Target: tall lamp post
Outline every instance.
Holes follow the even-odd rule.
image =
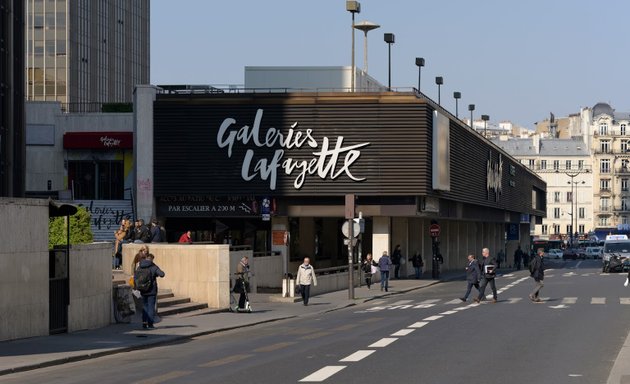
[[[435,82],[438,86],[438,105],[441,105],[441,85],[443,85],[443,77],[439,76],[435,78]]]
[[[488,138],[487,137],[487,122],[489,119],[489,115],[481,115],[481,118],[484,122],[484,137]]]
[[[355,32],[354,34],[355,26],[355,13],[360,13],[360,3],[357,1],[348,0],[346,3],[346,10],[352,13],[352,23],[351,30],[352,34],[351,63],[351,68],[352,72],[351,77],[351,91],[354,92],[355,90]]]
[[[468,105],[468,109],[470,112],[470,127],[473,128],[473,112],[475,109],[475,104],[470,104]]]
[[[376,24],[368,21],[362,21],[354,26],[355,29],[360,30],[364,32],[364,73],[368,73],[368,32],[372,30],[376,29],[381,26]]]
[[[384,36],[384,40],[388,45],[388,91],[391,91],[391,45],[396,42],[395,41],[395,35],[392,33],[385,33]]]
[[[458,101],[461,97],[461,92],[454,92],[453,95],[454,98],[456,103],[456,118],[458,118]]]
[[[416,67],[417,65],[419,70],[418,83],[418,91],[421,92],[421,68],[425,66],[425,59],[420,57],[416,57],[415,61]]]
[[[571,213],[569,214],[571,217],[570,231],[569,236],[571,248],[575,247],[574,246],[574,233],[576,233],[577,221],[577,209],[578,211],[577,203],[577,199],[575,195],[577,194],[577,185],[586,183],[583,181],[574,181],[574,178],[584,172],[578,171],[573,172],[565,172],[563,173],[571,179],[571,180],[567,182],[571,188]],[[557,169],[555,173],[560,173]],[[585,172],[586,173],[590,172],[587,169]],[[574,195],[574,193],[574,186],[576,191]],[[574,203],[575,205],[575,211],[574,208]],[[575,221],[575,226],[573,225]]]

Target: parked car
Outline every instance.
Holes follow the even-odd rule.
[[[601,258],[602,254],[603,247],[587,247],[586,250],[586,257],[589,258],[596,259]]]
[[[546,257],[550,258],[551,259],[560,259],[563,257],[563,253],[562,250],[558,249],[550,249],[547,253]]]
[[[580,256],[579,251],[576,249],[569,248],[569,249],[564,250],[562,257],[565,260],[571,259],[572,260],[576,260],[581,257]]]

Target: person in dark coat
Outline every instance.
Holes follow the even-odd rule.
[[[543,301],[539,297],[540,291],[544,285],[544,263],[543,259],[544,253],[544,249],[539,247],[537,256],[532,259],[530,268],[531,276],[535,281],[535,285],[534,289],[529,296],[530,300],[539,303]]]
[[[140,219],[139,219],[136,225],[135,232],[135,243],[150,243],[151,241],[151,233],[148,227],[145,225],[144,220]]]
[[[398,245],[396,245],[391,258],[392,263],[394,266],[394,279],[400,279],[400,271],[402,256],[401,247],[398,243]]]
[[[151,287],[148,291],[142,293],[143,307],[143,311],[142,316],[144,329],[154,329],[155,312],[157,292],[158,292],[157,277],[164,277],[165,273],[153,262],[151,253],[141,260],[138,268],[147,268],[150,270],[152,282]]]
[[[495,258],[490,256],[490,252],[488,248],[484,248],[482,251],[483,259],[480,267],[481,271],[481,280],[480,291],[478,297],[474,301],[477,303],[484,299],[486,286],[490,284],[493,294],[493,303],[497,303],[497,292],[495,280],[496,274],[496,270],[497,266]]]
[[[416,279],[420,279],[423,271],[422,270],[424,265],[424,261],[420,252],[418,251],[417,250],[412,258],[412,265],[414,269],[415,273],[415,277]]]
[[[523,257],[523,252],[521,248],[520,244],[519,244],[514,254],[514,265],[515,269],[520,270]]]
[[[466,269],[467,290],[464,296],[459,300],[466,302],[468,297],[471,292],[473,285],[479,293],[480,289],[479,283],[480,275],[480,270],[478,262],[473,254],[469,254],[468,257],[468,263]]]
[[[385,290],[387,293],[388,289],[388,286],[390,270],[390,266],[392,265],[392,261],[385,250],[382,255],[378,261],[378,267],[380,271],[381,279],[381,291]]]
[[[150,235],[151,233],[151,243],[159,243],[163,242],[161,229],[159,224],[155,219],[151,224]]]

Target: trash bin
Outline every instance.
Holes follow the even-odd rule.
[[[124,284],[124,285],[113,286],[113,308],[114,318],[117,323],[129,323],[136,311],[136,307],[132,292],[131,286]]]

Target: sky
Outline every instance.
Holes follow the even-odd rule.
[[[368,20],[382,26],[368,34],[369,74],[383,84],[387,84],[387,47],[382,33],[394,33],[396,41],[392,48],[392,87],[417,87],[418,75],[415,57],[425,57],[426,65],[422,70],[422,92],[437,101],[436,75],[445,79],[441,89],[442,106],[455,112],[454,90],[462,93],[458,108],[468,116],[467,104],[476,104],[475,119],[486,113],[494,123],[506,120],[530,128],[553,112],[556,117],[566,116],[601,101],[609,103],[618,111],[630,112],[630,0],[361,0],[361,13],[356,15],[356,21]],[[151,0],[151,84],[204,84],[211,85],[244,84],[244,66],[349,66],[351,62],[351,14],[345,10],[345,0],[238,0]],[[363,32],[356,31],[356,61],[358,67],[363,65]]]

